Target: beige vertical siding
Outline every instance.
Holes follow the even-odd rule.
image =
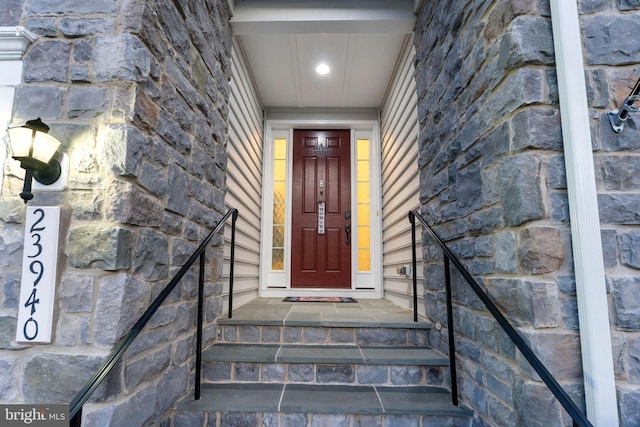
[[[418,133],[416,88],[414,74],[414,58],[413,35],[406,39],[381,109],[381,136],[383,239],[383,284],[386,298],[401,306],[413,308],[412,278],[399,275],[396,270],[403,266],[410,266],[412,261],[410,224],[407,218],[408,211],[419,207]],[[421,252],[420,242],[418,242],[418,312],[424,315]],[[417,236],[420,241],[421,229],[417,229]]]
[[[260,223],[262,204],[261,198],[262,188],[263,107],[253,82],[250,71],[243,55],[241,45],[235,40],[232,55],[233,67],[231,86],[230,112],[227,149],[228,153],[226,206],[239,209],[240,214],[236,227],[236,243],[233,306],[241,305],[257,297],[259,284],[260,242]],[[231,236],[230,227],[225,227],[224,289],[223,293],[227,298],[229,289],[229,243]],[[229,302],[225,297],[225,313]]]

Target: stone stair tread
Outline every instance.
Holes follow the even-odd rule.
[[[472,411],[451,405],[450,396],[447,390],[435,387],[420,386],[408,387],[325,385],[263,383],[251,383],[247,384],[203,384],[201,398],[198,402],[189,397],[177,405],[177,411],[267,412],[353,414],[429,415],[461,417],[472,416]]]
[[[259,313],[248,314],[240,317],[218,319],[217,323],[221,326],[278,326],[301,327],[348,328],[378,328],[401,329],[419,329],[426,330],[432,328],[432,323],[422,320],[417,322],[407,321],[407,315],[388,313],[360,313],[345,311],[335,313],[291,312],[283,319],[281,313],[277,312],[272,316]]]
[[[230,412],[277,412],[283,386],[282,384],[260,383],[252,383],[248,384],[219,384],[212,388],[210,384],[202,384],[201,389],[201,395],[199,400],[193,400],[192,396],[187,397],[176,405],[176,411],[217,411],[222,410]]]
[[[227,318],[218,319],[217,323],[221,326],[279,326],[302,327],[329,327],[376,328],[429,329],[433,326],[425,317],[419,317],[417,322],[413,322],[413,313],[386,300],[370,299],[359,299],[359,303],[323,303],[285,302],[276,298],[258,298],[235,309],[231,319]]]
[[[203,361],[208,362],[284,363],[350,364],[391,365],[409,365],[442,366],[448,365],[448,359],[439,353],[427,347],[411,346],[395,346],[391,347],[379,346],[333,345],[262,344],[217,343],[212,346],[203,353]]]
[[[407,347],[397,346],[391,347],[374,346],[370,347],[360,347],[365,357],[365,363],[370,364],[413,364],[428,365],[445,366],[449,364],[448,358],[432,349],[423,347]]]

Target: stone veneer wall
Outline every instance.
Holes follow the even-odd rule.
[[[23,0],[5,0],[0,3],[0,26],[16,26],[20,24],[20,19]]]
[[[579,406],[584,407],[579,330],[570,238],[570,227],[551,24],[549,0],[458,0],[447,2],[423,2],[418,14],[415,42],[420,134],[421,201],[423,214],[484,287]],[[640,29],[640,2],[632,0],[583,1],[579,1],[586,56],[588,89],[608,289],[621,425],[640,425],[640,319],[637,314],[640,309],[640,236],[639,131],[632,121],[622,135],[612,133],[605,113],[622,101],[640,75],[640,46],[633,35]],[[454,272],[454,311],[461,400],[477,411],[478,425],[560,426],[567,423],[558,404],[475,296]],[[431,342],[447,353],[443,270],[440,251],[425,241],[425,299],[429,316],[444,327],[432,332]]]
[[[175,1],[120,0],[62,1],[27,0],[10,2],[10,11],[22,10],[19,23],[40,36],[25,54],[23,81],[16,94],[14,123],[41,116],[62,143],[71,163],[69,186],[64,192],[36,194],[30,205],[63,205],[64,217],[61,235],[60,278],[56,296],[53,342],[48,345],[28,346],[14,342],[22,251],[24,207],[19,197],[23,174],[12,159],[7,161],[0,205],[0,402],[68,403],[118,340],[126,332],[224,213],[226,147],[231,50],[230,8],[227,0]],[[175,401],[190,391],[193,385],[197,283],[197,269],[193,269],[157,314],[97,394],[98,401],[85,406],[85,419],[92,425],[136,425],[163,421]],[[215,318],[221,313],[222,259],[221,237],[208,252],[205,345],[215,339]]]
[[[583,0],[580,4],[581,23],[586,54],[585,58],[590,94],[590,101],[599,209],[611,320],[614,369],[621,426],[640,425],[640,185],[640,115],[631,114],[623,133],[617,134],[610,127],[607,113],[621,104],[640,77],[640,45],[635,38],[627,35],[640,33],[640,0],[590,1]]]

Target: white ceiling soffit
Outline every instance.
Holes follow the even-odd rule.
[[[326,108],[376,108],[380,105],[406,35],[412,32],[415,20],[412,0],[326,0],[322,1],[300,0],[236,0],[232,24],[234,35],[238,37],[250,66],[263,103],[267,107]],[[331,66],[331,73],[322,77],[314,70],[321,61]]]
[[[253,34],[310,33],[352,33],[361,32],[408,33],[412,31],[415,20],[412,0],[236,0],[231,24],[235,35]]]

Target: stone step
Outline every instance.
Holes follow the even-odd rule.
[[[335,345],[346,344],[376,346],[429,346],[428,333],[430,328],[429,324],[422,323],[408,324],[414,327],[365,327],[360,325],[342,326],[313,325],[301,326],[291,326],[260,324],[256,322],[249,324],[233,324],[218,322],[218,342],[225,343],[252,343],[275,344],[285,343],[298,344],[322,344]]]
[[[434,387],[406,387],[282,384],[255,383],[251,384],[207,384],[202,387],[201,399],[195,402],[191,396],[179,403],[174,414],[174,427],[194,427],[219,425],[266,426],[376,426],[395,427],[415,425],[426,426],[452,426],[467,427],[471,425],[473,411],[452,405],[449,392],[445,389]]]
[[[217,343],[203,353],[202,379],[204,383],[237,382],[237,383],[258,381],[267,382],[333,384],[406,386],[410,385],[443,385],[448,379],[448,359],[439,353],[429,348],[412,346],[397,346],[393,347],[344,345],[240,344]]]
[[[261,300],[240,308],[234,319],[218,319],[217,342],[203,353],[201,400],[195,402],[190,396],[177,405],[172,426],[261,426],[265,427],[306,426],[371,426],[375,427],[438,426],[471,426],[473,413],[469,410],[453,406],[446,386],[449,381],[448,358],[429,348],[429,331],[432,325],[423,319],[415,323],[406,312],[383,301],[361,301],[358,305],[294,304],[271,300]]]
[[[256,344],[216,343],[203,352],[203,361],[213,362],[230,361],[234,362],[295,363],[352,363],[382,365],[386,364],[443,366],[448,364],[448,359],[440,353],[427,347],[407,346],[374,346],[352,345],[311,345],[289,344]]]

